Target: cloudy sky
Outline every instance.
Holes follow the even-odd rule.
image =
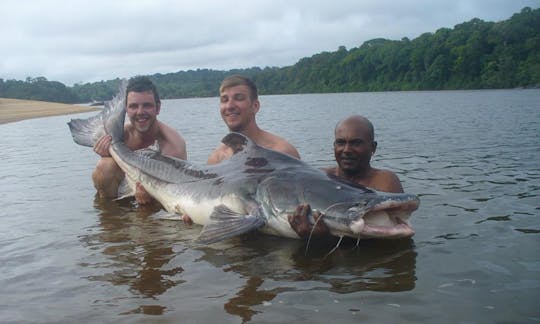
[[[50,80],[59,81],[67,85],[134,76],[140,74],[166,73],[201,68],[226,70],[239,68],[292,65],[302,58],[324,51],[335,51],[341,44],[350,49],[374,38],[400,39],[406,37],[413,39],[425,32],[433,32],[442,27],[452,28],[456,25],[476,17],[486,21],[501,21],[527,6],[534,8],[540,7],[540,0],[228,0],[36,0],[1,0],[0,5],[0,78],[23,80],[27,77],[43,76]]]

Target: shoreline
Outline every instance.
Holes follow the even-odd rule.
[[[100,110],[100,108],[59,103],[42,101],[4,98],[0,98],[0,125],[29,119],[46,117],[64,115],[96,111]]]

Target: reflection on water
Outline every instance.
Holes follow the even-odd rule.
[[[243,321],[249,321],[257,312],[252,307],[270,302],[279,294],[289,291],[302,291],[325,290],[343,294],[366,291],[394,292],[412,290],[415,284],[415,254],[411,239],[389,243],[384,241],[368,240],[357,246],[355,242],[348,242],[330,254],[327,253],[333,246],[327,242],[313,245],[306,251],[305,242],[298,242],[280,238],[263,237],[243,242],[243,244],[227,250],[227,258],[223,259],[223,252],[210,250],[201,258],[217,266],[225,262],[224,271],[233,271],[242,275],[246,280],[245,285],[224,306],[227,312],[241,317]],[[267,289],[262,288],[265,279],[283,283],[278,287]],[[306,288],[302,283],[309,283]],[[253,253],[246,253],[247,249]]]
[[[190,262],[205,262],[225,272],[235,272],[246,282],[223,305],[225,312],[239,317],[248,322],[257,311],[252,308],[270,302],[280,293],[290,291],[326,290],[341,294],[365,291],[397,292],[412,290],[415,285],[415,266],[416,254],[412,240],[386,241],[368,240],[360,242],[358,246],[356,241],[342,241],[339,247],[330,253],[339,241],[332,239],[313,243],[308,248],[304,241],[281,238],[254,233],[209,247],[193,245],[192,241],[200,230],[197,226],[188,234],[171,225],[186,226],[179,221],[167,222],[154,216],[162,211],[159,204],[140,207],[132,200],[109,201],[95,197],[94,206],[99,212],[99,223],[100,231],[80,238],[92,253],[98,252],[105,256],[98,263],[84,262],[81,266],[97,269],[101,273],[85,279],[98,282],[103,281],[119,286],[126,285],[132,293],[156,300],[169,289],[186,282],[182,278],[183,266],[171,261],[185,249],[196,249],[203,254]],[[125,313],[155,315],[164,313],[167,308],[157,304],[142,306]],[[270,289],[262,288],[265,281],[279,282],[280,286]],[[302,283],[309,283],[307,289]]]
[[[99,264],[81,264],[82,266],[98,268],[105,271],[105,273],[87,277],[92,281],[106,281],[116,285],[127,285],[133,293],[146,297],[153,298],[162,294],[167,290],[183,282],[174,278],[183,271],[182,266],[168,268],[169,261],[175,256],[173,246],[177,241],[178,232],[173,228],[164,226],[158,220],[154,220],[152,216],[162,208],[159,204],[148,205],[141,207],[136,206],[134,201],[127,199],[116,201],[101,199],[96,196],[94,206],[99,212],[99,224],[101,231],[95,234],[83,237],[82,241],[92,250],[99,250],[109,261],[105,264],[101,260]],[[139,310],[145,314],[161,314],[165,308],[158,306],[146,305]]]

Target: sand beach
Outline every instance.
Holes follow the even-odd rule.
[[[0,124],[14,122],[32,118],[36,118],[61,115],[87,112],[92,111],[99,110],[99,108],[93,107],[74,105],[50,102],[29,100],[0,98]]]

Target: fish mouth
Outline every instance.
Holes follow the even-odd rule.
[[[368,211],[360,218],[350,224],[350,228],[356,238],[376,238],[391,239],[412,237],[415,233],[408,220],[412,212],[416,210],[419,205],[418,199],[406,201],[385,201],[378,204]]]

